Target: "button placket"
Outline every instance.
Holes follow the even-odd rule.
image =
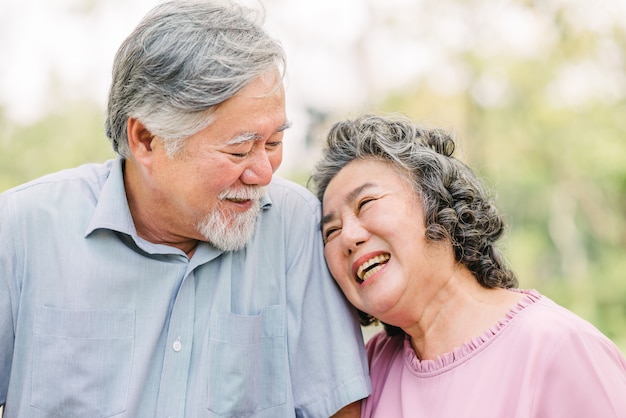
[[[185,408],[185,401],[188,383],[189,366],[191,359],[191,347],[193,336],[193,328],[195,312],[195,291],[193,271],[183,281],[173,306],[169,326],[168,346],[172,349],[166,351],[163,364],[159,394],[159,398],[157,402],[157,416],[183,416]]]
[[[181,338],[179,335],[175,341],[174,341],[172,345],[172,349],[176,352],[178,352],[182,349],[182,345]]]

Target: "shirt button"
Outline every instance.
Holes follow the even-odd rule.
[[[172,345],[172,347],[175,352],[179,352],[182,348],[182,344],[180,340],[176,340]]]

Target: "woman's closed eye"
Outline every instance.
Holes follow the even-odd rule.
[[[376,200],[375,198],[371,197],[361,199],[358,203],[357,208],[360,210],[367,204]]]
[[[335,226],[331,226],[322,231],[323,241],[325,245],[329,240],[333,238],[334,235],[339,232],[341,228]]]

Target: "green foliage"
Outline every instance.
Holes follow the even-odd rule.
[[[537,55],[519,56],[509,51],[486,52],[470,41],[466,47],[448,53],[454,55],[449,61],[468,77],[466,88],[454,94],[444,94],[422,79],[399,94],[389,96],[378,109],[387,112],[402,112],[423,123],[453,130],[459,138],[459,156],[477,170],[497,194],[497,204],[508,220],[510,232],[504,244],[509,260],[519,277],[522,287],[535,288],[592,322],[626,351],[626,221],[626,94],[624,84],[626,40],[625,26],[604,27],[594,33],[567,17],[568,2],[535,2],[519,0],[507,4],[547,20],[553,36],[537,47]],[[64,105],[62,112],[51,115],[31,126],[20,126],[5,120],[0,112],[0,191],[45,174],[91,161],[102,161],[115,155],[103,133],[102,109],[92,104]],[[595,80],[563,77],[571,70],[598,62],[608,63],[601,73],[610,76],[609,63],[621,77],[614,90],[570,100],[558,96],[559,89],[571,95]],[[438,4],[466,7],[463,22],[476,25],[470,33],[479,33],[488,22],[473,10],[486,2],[475,0],[471,2],[431,2],[422,11],[422,23],[435,22],[437,27],[447,16],[424,16]],[[485,81],[494,80],[502,87],[501,96],[490,102],[481,101],[476,92]],[[289,176],[303,185],[309,174],[301,169]]]
[[[574,103],[554,99],[554,87],[562,75],[562,69],[580,61],[593,60],[598,46],[607,39],[599,34],[576,31],[556,14],[554,24],[560,35],[548,57],[525,59],[503,54],[486,57],[475,51],[466,51],[458,60],[471,76],[466,90],[447,96],[437,94],[426,82],[417,84],[410,94],[389,98],[381,107],[386,112],[400,111],[423,123],[451,128],[460,139],[460,157],[474,167],[497,193],[496,203],[508,219],[510,233],[505,244],[510,262],[520,277],[521,287],[535,288],[592,322],[626,351],[626,281],[624,277],[626,241],[626,102],[624,93],[606,97],[593,96]],[[472,90],[483,77],[495,71],[505,81],[506,93],[501,100],[490,106],[481,105]],[[614,29],[611,40],[626,50],[624,29]]]
[[[98,106],[87,103],[77,103],[64,109],[63,112],[50,115],[30,126],[21,126],[0,118],[0,191],[17,185],[45,174],[89,162],[99,162],[113,157],[114,153],[104,133],[102,111]]]

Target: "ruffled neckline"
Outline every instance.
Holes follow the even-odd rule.
[[[409,335],[405,336],[404,345],[404,356],[407,367],[414,372],[420,374],[438,374],[443,372],[460,364],[493,341],[510,322],[521,312],[525,309],[541,299],[541,294],[533,289],[526,290],[514,289],[510,289],[527,295],[515,304],[511,308],[501,320],[485,332],[451,351],[440,356],[435,359],[423,360],[418,359],[416,354],[412,348]]]

